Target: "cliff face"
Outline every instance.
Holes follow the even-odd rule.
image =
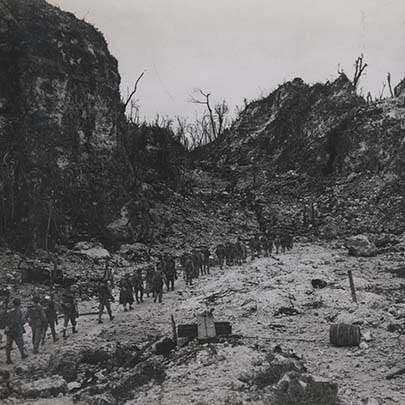
[[[110,55],[105,39],[94,27],[40,0],[6,0],[1,8],[0,29],[1,34],[0,51],[0,131],[1,187],[2,201],[0,225],[1,238],[14,245],[31,245],[45,247],[72,231],[89,233],[109,220],[113,207],[120,204],[119,162],[115,162],[117,128],[123,117],[119,91],[120,78],[117,67],[117,61]]]
[[[279,222],[301,224],[307,207],[315,206],[319,226],[330,224],[339,232],[399,232],[404,230],[404,183],[403,158],[405,127],[405,105],[403,101],[403,81],[396,89],[396,97],[368,103],[354,91],[352,84],[346,76],[342,75],[332,83],[308,85],[299,79],[283,84],[266,98],[250,103],[240,115],[229,131],[212,145],[207,146],[197,153],[204,166],[219,172],[231,180],[237,192],[260,200],[261,208],[257,208],[259,221],[265,222],[278,217]]]

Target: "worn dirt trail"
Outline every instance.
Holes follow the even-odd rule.
[[[104,314],[104,324],[98,325],[96,315],[79,317],[78,335],[69,335],[68,340],[47,344],[40,355],[30,357],[25,364],[18,360],[9,370],[17,368],[37,370],[44,369],[52,354],[66,344],[73,350],[85,344],[100,345],[108,342],[141,343],[157,335],[171,335],[170,315],[174,315],[177,323],[195,322],[195,313],[212,307],[217,320],[229,320],[232,324],[234,333],[244,336],[248,346],[258,342],[269,346],[279,344],[285,349],[292,348],[296,354],[305,358],[308,371],[338,383],[340,397],[346,404],[359,404],[367,398],[377,398],[385,404],[405,404],[405,385],[403,376],[387,381],[384,376],[404,358],[405,338],[397,333],[387,332],[386,325],[394,319],[387,311],[394,305],[404,307],[403,286],[401,291],[401,279],[395,278],[385,270],[398,262],[403,263],[404,258],[386,255],[371,259],[349,258],[343,250],[333,250],[329,247],[304,244],[299,244],[291,252],[272,258],[260,258],[240,266],[212,269],[211,274],[200,278],[191,288],[185,286],[183,280],[178,280],[175,292],[164,293],[163,304],[154,304],[151,298],[145,298],[144,304],[136,305],[133,311],[125,312],[113,303],[115,319],[111,323]],[[220,392],[242,389],[236,383],[235,369],[248,367],[249,351],[231,352],[236,361],[235,365],[221,368],[217,362],[196,361],[181,365],[171,364],[167,369],[167,381],[160,386],[147,387],[132,403],[190,403],[222,397]],[[334,348],[329,345],[329,324],[341,321],[361,323],[362,330],[371,332],[372,340],[367,343],[368,348]],[[347,278],[347,269],[352,269],[357,289],[359,304],[352,303]],[[328,281],[328,287],[315,291],[309,283],[314,277]],[[97,306],[94,301],[80,304],[80,312],[95,310]],[[296,315],[275,314],[283,307],[296,309]],[[210,366],[222,372],[213,373]],[[208,386],[211,394],[205,394]],[[395,299],[400,304],[392,304]]]

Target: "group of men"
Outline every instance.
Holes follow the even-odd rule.
[[[135,269],[132,274],[126,273],[120,280],[118,285],[119,289],[119,304],[123,306],[124,311],[133,310],[133,303],[141,304],[144,300],[144,296],[148,297],[152,295],[154,302],[162,303],[163,289],[165,284],[168,291],[174,291],[174,286],[177,275],[175,264],[175,258],[168,253],[159,256],[156,266],[150,264],[143,270],[140,268]],[[114,284],[113,275],[107,264],[103,277],[99,282],[98,291],[99,307],[98,322],[102,323],[102,316],[105,309],[108,313],[110,320],[114,319],[111,309],[111,302],[114,302],[113,290]]]
[[[291,232],[285,231],[277,233],[272,233],[267,231],[263,233],[254,235],[250,240],[249,244],[252,260],[256,257],[260,257],[262,254],[266,257],[270,256],[274,251],[276,254],[283,253],[293,248],[293,236]]]
[[[3,310],[2,325],[6,338],[6,354],[7,364],[12,364],[11,352],[14,341],[23,359],[28,356],[27,352],[25,348],[23,336],[26,332],[25,325],[28,321],[31,331],[32,336],[33,354],[39,353],[39,346],[45,344],[46,335],[49,327],[53,339],[56,343],[58,339],[55,327],[58,323],[57,308],[53,293],[41,295],[37,290],[33,295],[30,303],[25,312],[22,308],[22,304],[20,298],[14,298],[10,307],[8,298],[3,301]],[[64,318],[62,334],[65,339],[67,328],[70,321],[72,327],[72,332],[77,334],[76,321],[78,314],[77,303],[75,295],[74,287],[68,286],[61,295],[61,307]]]
[[[3,298],[4,310],[3,325],[6,337],[6,351],[7,363],[11,363],[11,350],[14,341],[17,346],[23,359],[27,357],[23,337],[25,330],[24,326],[27,321],[32,331],[33,354],[38,353],[40,345],[45,343],[45,338],[49,327],[54,342],[58,340],[55,327],[58,323],[57,306],[52,289],[49,294],[34,294],[26,312],[22,310],[20,298],[14,298],[12,302],[12,308],[9,307],[10,290],[6,290]],[[132,310],[135,300],[138,304],[144,302],[144,296],[152,295],[154,302],[162,303],[163,289],[165,284],[168,291],[174,291],[174,284],[177,277],[175,257],[167,253],[159,256],[156,265],[150,264],[143,270],[139,268],[134,270],[132,274],[128,273],[119,280],[119,302],[123,307],[124,311]],[[273,247],[277,254],[293,248],[293,238],[291,233],[285,232],[274,235],[269,232],[255,235],[248,241],[252,259],[261,255],[268,256],[273,253]],[[206,246],[198,246],[180,256],[180,261],[186,285],[192,285],[193,281],[201,275],[210,275],[210,249]],[[238,237],[235,242],[228,241],[223,244],[217,244],[215,251],[218,264],[222,270],[225,263],[229,266],[245,263],[248,256],[248,250],[245,243]],[[77,319],[79,315],[75,285],[67,285],[63,290],[60,299],[60,306],[63,316],[63,327],[62,332],[63,338],[67,338],[67,330],[70,323],[73,333],[77,333]],[[99,279],[97,290],[99,305],[98,322],[102,323],[103,310],[107,310],[111,322],[114,318],[110,304],[115,300],[113,295],[114,277],[112,269],[107,263],[103,276]]]
[[[197,278],[201,275],[205,275],[210,274],[210,252],[208,246],[198,246],[187,252],[184,252],[180,258],[180,263],[182,267],[183,271],[183,275],[187,285],[192,285],[193,279]]]

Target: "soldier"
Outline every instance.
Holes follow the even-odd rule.
[[[250,241],[249,243],[251,252],[251,258],[252,260],[260,256],[261,252],[261,243],[259,238],[258,235],[255,235]]]
[[[261,240],[261,244],[263,248],[264,256],[267,257],[272,254],[272,246],[273,242],[270,237],[267,233],[266,233],[262,235]]]
[[[47,324],[47,320],[46,315],[44,309],[40,303],[40,297],[36,295],[33,298],[33,304],[28,308],[27,319],[32,331],[33,354],[37,354],[39,351],[39,346],[43,337],[44,329],[45,325]]]
[[[133,272],[132,279],[132,284],[133,290],[135,297],[137,303],[143,302],[143,295],[144,291],[142,274],[142,270],[140,268]]]
[[[221,270],[223,267],[225,256],[225,248],[223,244],[218,244],[215,251],[216,255],[218,259],[218,263],[220,267]]]
[[[286,232],[285,232],[281,235],[280,240],[280,241],[282,253],[285,253],[288,246],[288,236]]]
[[[209,264],[210,252],[208,247],[206,246],[201,246],[199,249],[202,259],[202,274],[209,274]]]
[[[276,235],[274,240],[274,244],[276,249],[276,254],[279,254],[279,252],[281,244],[281,239],[279,235]]]
[[[63,304],[61,305],[64,317],[63,334],[63,338],[67,338],[66,333],[67,327],[70,321],[72,328],[72,333],[77,333],[76,324],[77,324],[76,320],[79,316],[76,297],[75,290],[75,286],[68,286],[64,291],[61,298]]]
[[[146,291],[147,297],[149,297],[149,294],[152,293],[153,295],[153,285],[152,285],[154,273],[153,265],[149,265],[146,270],[146,279],[145,277]]]
[[[162,303],[163,287],[163,282],[164,284],[163,278],[163,274],[158,268],[154,273],[152,282],[153,290],[154,302],[156,303],[158,299],[158,303]]]
[[[171,290],[174,291],[174,282],[177,277],[176,269],[175,264],[175,258],[169,254],[164,255],[165,267],[165,272],[164,272],[166,283],[167,291]]]
[[[234,245],[229,241],[225,243],[225,251],[226,265],[230,266],[233,265]]]
[[[191,255],[187,254],[186,254],[182,257],[184,258],[182,262],[183,270],[185,276],[186,284],[191,286],[192,284],[194,269],[193,263]]]
[[[119,286],[120,288],[119,304],[123,305],[123,306],[125,313],[128,309],[127,308],[127,304],[129,304],[129,309],[133,311],[133,306],[132,306],[134,302],[133,293],[133,289],[131,280],[129,274],[127,274],[122,278],[121,278]]]
[[[197,249],[193,249],[192,252],[192,258],[194,270],[194,278],[198,278],[200,274],[202,267],[202,262],[203,260],[202,255]]]
[[[46,334],[48,327],[50,328],[54,343],[58,340],[56,333],[55,326],[58,324],[56,307],[52,293],[51,295],[47,295],[43,298],[42,304],[44,308],[46,317],[46,323],[44,329],[43,328],[42,345],[45,345],[45,340]]]
[[[102,318],[103,313],[105,307],[111,321],[115,318],[112,314],[111,307],[111,302],[114,302],[114,298],[112,294],[112,290],[109,284],[109,283],[102,279],[99,283],[98,294],[99,304],[98,323],[101,324],[103,323]]]
[[[13,309],[8,310],[6,314],[5,321],[5,334],[7,338],[6,343],[6,350],[7,364],[12,364],[11,357],[11,353],[13,342],[15,341],[21,355],[21,358],[24,359],[28,356],[25,351],[23,338],[23,334],[25,333],[23,316],[21,309],[21,303],[20,299],[16,298],[13,301]]]
[[[294,239],[292,233],[289,232],[287,235],[287,246],[288,250],[292,250],[293,248]]]

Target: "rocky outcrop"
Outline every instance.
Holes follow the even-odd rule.
[[[233,185],[234,190],[256,214],[259,226],[281,227],[285,226],[295,228],[295,232],[313,232],[329,239],[349,234],[386,232],[399,234],[405,229],[404,212],[404,135],[405,105],[402,99],[403,81],[396,88],[397,97],[368,103],[357,94],[351,81],[342,73],[335,81],[310,85],[297,78],[280,86],[267,97],[249,103],[228,131],[211,144],[194,153],[197,161],[205,168],[218,172]]]
[[[377,251],[376,246],[364,235],[357,235],[349,238],[346,242],[346,248],[348,249],[349,255],[357,257],[371,257],[376,255]]]
[[[5,0],[1,10],[0,29],[1,33],[0,48],[0,156],[3,165],[0,176],[0,192],[3,196],[1,236],[10,244],[19,246],[28,244],[45,247],[78,232],[92,233],[109,218],[117,200],[117,178],[115,173],[119,173],[120,161],[114,161],[117,143],[117,130],[123,117],[119,90],[120,78],[115,58],[110,55],[104,36],[89,24],[41,0]]]

